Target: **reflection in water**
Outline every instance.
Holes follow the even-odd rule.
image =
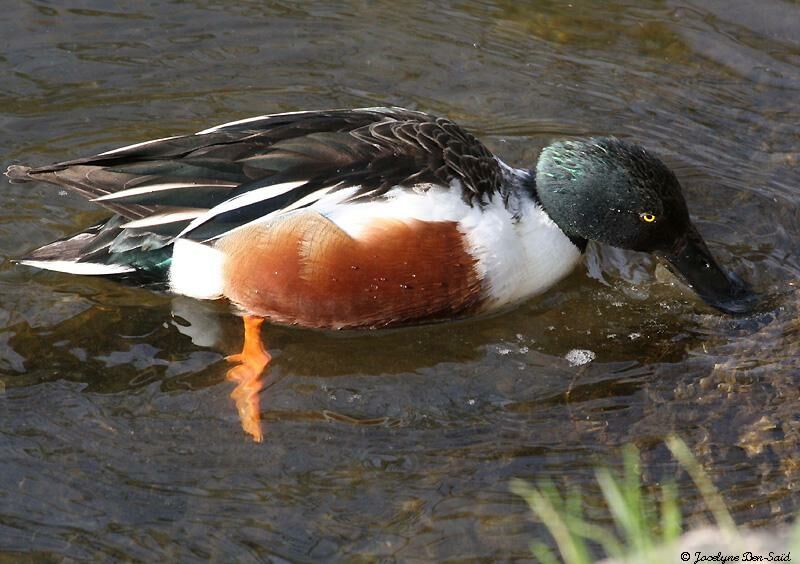
[[[643,143],[666,160],[681,180],[696,223],[716,256],[769,297],[762,312],[735,319],[711,312],[649,257],[594,246],[583,270],[543,297],[494,317],[383,332],[334,333],[269,326],[263,332],[272,358],[260,396],[263,443],[242,438],[223,355],[240,352],[242,324],[223,304],[204,304],[100,280],[39,273],[3,261],[0,275],[0,554],[20,552],[53,559],[348,559],[506,559],[528,556],[528,542],[543,532],[507,488],[509,478],[554,478],[562,488],[581,487],[590,508],[597,504],[593,465],[618,461],[618,445],[634,441],[642,451],[645,481],[684,480],[660,441],[670,431],[684,437],[722,490],[737,521],[754,525],[783,522],[797,511],[798,299],[800,113],[795,102],[800,70],[796,5],[777,1],[758,3],[758,19],[744,2],[643,3],[539,2],[534,7],[500,1],[429,7],[384,2],[288,5],[272,2],[154,2],[147,11],[90,0],[72,8],[24,2],[7,7],[2,30],[7,46],[0,59],[7,80],[0,96],[0,147],[8,162],[44,163],[261,113],[316,108],[395,104],[443,114],[472,127],[497,155],[514,164],[535,163],[539,148],[558,137],[608,133]],[[94,206],[45,187],[2,184],[0,250],[7,259],[106,217]],[[575,367],[564,357],[575,349],[595,352],[595,361]],[[703,515],[689,487],[683,500],[691,521]]]
[[[263,438],[261,427],[261,411],[259,401],[259,394],[263,388],[263,373],[272,358],[264,348],[261,341],[261,327],[263,323],[263,318],[244,316],[245,334],[242,352],[226,357],[227,361],[237,364],[227,372],[226,378],[237,384],[231,395],[236,404],[243,430],[254,438],[255,442],[261,442]]]

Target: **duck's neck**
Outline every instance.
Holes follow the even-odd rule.
[[[498,202],[492,203],[482,215],[484,219],[476,232],[471,234],[473,249],[477,251],[480,267],[484,273],[489,291],[488,308],[494,309],[522,301],[547,290],[572,271],[581,258],[581,252],[551,219],[529,193],[517,191],[509,191],[506,207]],[[510,213],[512,221],[507,221]]]
[[[501,161],[504,178],[503,188],[500,193],[506,206],[513,215],[515,221],[519,222],[526,208],[533,204],[549,216],[539,196],[535,176],[535,171],[510,167]],[[558,226],[564,235],[583,253],[587,245],[587,239],[568,233]]]
[[[531,201],[540,204],[536,188],[535,176],[531,171],[511,167],[498,159],[502,171],[503,179],[499,192],[507,209],[512,213],[515,221],[519,220],[523,204]]]

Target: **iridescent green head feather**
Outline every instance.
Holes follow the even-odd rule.
[[[690,224],[687,208],[677,178],[663,163],[640,146],[624,142],[614,138],[594,138],[585,140],[573,140],[554,143],[542,151],[536,170],[537,190],[544,209],[562,230],[572,237],[601,241],[619,247],[643,251],[667,250],[677,235],[684,232]]]

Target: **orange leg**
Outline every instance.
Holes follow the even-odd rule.
[[[260,421],[259,393],[263,387],[262,375],[271,358],[268,352],[264,349],[261,339],[261,326],[263,322],[263,318],[252,316],[243,317],[245,332],[243,349],[241,353],[228,356],[226,361],[240,363],[230,369],[225,377],[237,384],[231,395],[235,402],[240,417],[243,430],[251,435],[256,442],[261,442],[263,438]]]

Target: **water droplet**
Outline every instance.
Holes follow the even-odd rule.
[[[585,349],[574,349],[565,354],[565,358],[571,366],[581,366],[591,362],[596,358],[596,354],[593,351]]]

